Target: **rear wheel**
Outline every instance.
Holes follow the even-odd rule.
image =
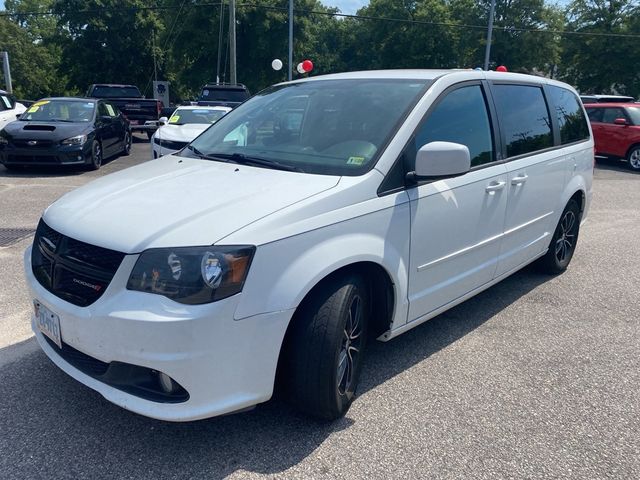
[[[627,157],[628,163],[630,168],[634,171],[640,171],[640,146],[635,146],[637,147],[632,148]]]
[[[125,135],[123,148],[122,153],[123,156],[128,156],[130,153],[132,144],[132,140],[131,133],[126,131]]]
[[[302,307],[288,339],[285,373],[280,382],[289,400],[300,410],[321,419],[334,420],[344,415],[354,400],[360,374],[367,333],[367,322],[369,314],[369,297],[367,285],[360,275],[350,275],[332,281],[321,287]]]
[[[92,170],[97,170],[101,167],[103,158],[103,154],[102,150],[101,145],[97,140],[94,140],[92,146],[91,162],[88,167]]]
[[[553,274],[558,274],[564,272],[568,266],[574,253],[579,233],[580,221],[580,209],[576,200],[570,199],[562,214],[553,236],[547,252],[538,262],[539,267],[544,273]]]

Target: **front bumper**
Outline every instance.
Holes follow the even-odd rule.
[[[46,148],[23,148],[7,145],[0,150],[0,164],[9,165],[37,166],[54,165],[65,165],[84,164],[89,162],[91,158],[91,148],[86,144],[81,146],[76,146],[72,145],[66,146],[54,146]]]
[[[171,421],[189,421],[237,411],[268,400],[272,394],[280,347],[293,310],[262,314],[240,320],[234,320],[234,314],[242,294],[206,305],[182,305],[158,295],[129,291],[123,288],[138,255],[127,255],[111,283],[101,298],[88,307],[78,307],[58,298],[40,285],[31,272],[31,247],[25,253],[25,272],[31,296],[60,316],[60,327],[63,343],[102,362],[121,362],[140,366],[166,373],[181,385],[189,394],[188,400],[180,403],[164,403],[141,398],[104,383],[84,373],[66,361],[38,330],[32,315],[32,327],[42,349],[57,366],[77,380],[100,393],[108,400],[128,410],[153,418]]]

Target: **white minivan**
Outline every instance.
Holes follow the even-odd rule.
[[[178,153],[106,176],[63,196],[43,213],[32,247],[25,252],[25,270],[34,307],[32,326],[42,350],[65,372],[122,407],[159,420],[186,421],[242,410],[270,399],[276,386],[287,400],[309,414],[329,420],[343,415],[354,399],[367,339],[390,340],[487,288],[533,261],[551,275],[563,272],[571,260],[591,199],[594,152],[589,123],[575,90],[562,82],[520,74],[458,70],[407,70],[358,72],[315,77],[273,86],[237,107]]]

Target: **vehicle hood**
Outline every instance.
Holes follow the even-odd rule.
[[[297,173],[168,155],[159,159],[100,178],[63,196],[45,211],[43,218],[48,225],[66,235],[84,242],[127,253],[138,253],[148,248],[209,245],[246,226],[279,210],[336,186],[341,177]]]
[[[5,134],[9,136],[13,139],[20,140],[24,139],[60,141],[73,136],[84,134],[91,130],[92,126],[90,122],[79,122],[75,123],[57,122],[23,121],[18,120],[7,125],[4,130]]]
[[[155,133],[155,137],[159,139],[165,140],[185,142],[190,142],[212,125],[210,124],[185,124],[183,125],[166,125],[159,128]]]

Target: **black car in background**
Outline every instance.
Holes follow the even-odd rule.
[[[197,104],[200,106],[221,106],[235,108],[250,97],[250,93],[246,86],[242,84],[205,84],[202,88]]]
[[[129,123],[113,104],[106,101],[88,98],[74,98],[62,97],[42,99],[32,104],[18,120],[7,125],[0,133],[0,163],[8,169],[20,166],[51,165],[84,165],[94,170],[99,169],[104,158],[108,158],[119,154],[128,155],[131,147],[131,135]]]

